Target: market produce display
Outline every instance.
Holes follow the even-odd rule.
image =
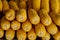
[[[0,0],[0,39],[5,40],[60,40],[60,0]]]

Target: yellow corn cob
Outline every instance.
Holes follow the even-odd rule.
[[[13,9],[9,9],[5,14],[5,16],[7,20],[11,21],[15,19],[15,11]]]
[[[21,25],[20,22],[19,22],[15,20],[11,22],[11,28],[14,30],[19,30]]]
[[[26,21],[27,18],[27,14],[25,9],[21,9],[17,12],[16,19],[17,21],[22,22]]]
[[[28,17],[31,23],[35,25],[39,23],[40,22],[40,18],[37,13],[34,9],[29,9],[28,12]]]
[[[39,15],[41,18],[41,23],[45,25],[46,26],[50,25],[52,21],[50,17],[47,13],[46,11],[42,10],[39,11]]]
[[[19,4],[20,0],[14,0],[17,5]]]
[[[15,10],[19,10],[18,6],[17,5],[14,1],[9,1],[9,4],[11,8]]]
[[[4,35],[4,32],[0,27],[0,37],[1,39]]]
[[[60,26],[60,14],[53,12],[51,12],[49,13],[52,19],[56,25]]]
[[[13,39],[15,35],[15,31],[11,29],[10,29],[6,31],[5,36],[7,40],[12,40]]]
[[[7,1],[8,0],[4,0],[2,1],[3,7],[3,11],[5,11],[9,10],[9,5]]]
[[[0,13],[2,10],[2,1],[0,0]]]
[[[44,37],[42,37],[42,40],[50,40],[50,38],[51,38],[49,33],[47,31]]]
[[[41,8],[47,12],[49,12],[49,0],[41,0]]]
[[[27,36],[28,34],[28,39],[31,40],[35,40],[37,37],[36,32],[35,34],[34,29],[32,29],[28,32]]]
[[[54,12],[58,13],[59,9],[59,4],[58,0],[50,0],[51,10]]]
[[[26,2],[24,1],[20,1],[19,4],[19,8],[21,9],[23,9],[21,8],[26,9]]]
[[[28,20],[22,23],[22,28],[25,32],[29,32],[31,30],[32,26],[32,25]]]
[[[25,40],[26,38],[26,32],[25,32],[21,29],[17,31],[17,39],[20,40]]]
[[[32,0],[32,5],[34,10],[35,9],[37,12],[40,8],[40,6],[41,0]]]
[[[51,24],[50,25],[46,27],[48,32],[52,35],[56,34],[58,30],[57,26],[53,23]]]
[[[60,12],[60,0],[59,1],[59,14]]]
[[[54,35],[53,36],[54,40],[60,40],[60,31],[59,31]]]
[[[1,28],[4,30],[8,30],[10,27],[10,22],[3,17],[1,20]]]
[[[35,31],[38,37],[42,37],[46,34],[46,30],[44,26],[44,24],[43,26],[40,22],[39,24],[35,25]]]

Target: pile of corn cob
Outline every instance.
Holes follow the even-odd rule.
[[[51,36],[49,35],[52,35],[53,39],[56,40],[60,40],[60,29],[59,31],[60,27],[60,0],[0,0],[0,12],[2,12],[4,13],[0,13],[0,14],[4,14],[2,18],[1,16],[0,23],[0,38],[2,38],[5,34],[5,38],[8,40],[14,40],[15,35],[17,39],[20,40],[26,40],[27,37],[28,39],[29,40],[36,40],[37,37],[39,37],[43,40],[50,40]]]

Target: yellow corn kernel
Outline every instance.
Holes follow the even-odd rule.
[[[22,23],[22,28],[25,32],[29,32],[31,30],[32,26],[32,25],[27,19],[26,21]]]
[[[42,37],[46,34],[46,30],[44,26],[44,24],[43,26],[40,22],[39,24],[35,25],[35,31],[38,37]]]
[[[27,14],[25,9],[21,9],[17,12],[16,17],[16,19],[17,21],[22,22],[26,21],[27,17]]]
[[[11,28],[14,30],[19,30],[21,26],[20,22],[19,22],[15,20],[11,22]]]

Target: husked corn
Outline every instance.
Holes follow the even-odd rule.
[[[40,8],[40,6],[41,0],[32,0],[32,4],[33,10],[34,8],[37,12]]]
[[[26,34],[28,35],[28,39],[30,40],[34,40],[38,37],[37,36],[33,28]]]
[[[58,26],[60,26],[60,14],[53,12],[48,13],[50,14],[50,16],[55,24]]]
[[[49,0],[41,0],[41,8],[47,12],[49,12],[50,8],[49,10]]]
[[[40,22],[40,18],[37,13],[34,9],[28,9],[28,17],[31,23],[35,25],[39,23]]]
[[[47,12],[42,9],[42,10],[39,11],[39,15],[41,19],[41,23],[46,26],[50,25],[52,22],[51,18],[48,14]]]
[[[20,9],[19,8],[15,2],[13,1],[9,1],[9,3],[10,7],[16,11]]]
[[[59,9],[59,4],[58,0],[50,0],[51,10],[54,12],[58,13]]]
[[[15,35],[15,31],[11,29],[10,29],[6,31],[5,36],[7,40],[12,40],[13,39]]]
[[[24,1],[20,1],[19,4],[19,8],[22,9],[26,9],[26,2]]]
[[[27,13],[25,9],[21,9],[17,12],[16,16],[16,20],[20,22],[22,22],[26,21],[27,17]]]
[[[5,14],[5,16],[7,20],[11,21],[15,19],[15,11],[13,9],[9,9]]]
[[[21,29],[17,31],[17,39],[20,40],[26,40],[26,32],[25,32]]]
[[[46,27],[48,32],[52,35],[56,34],[58,30],[57,26],[53,23],[50,24],[50,25]]]
[[[38,37],[42,37],[46,34],[46,30],[43,24],[39,23],[40,24],[35,25],[35,30],[36,34]]]
[[[8,0],[3,0],[2,2],[3,6],[3,10],[4,12],[8,10],[9,10],[9,5],[7,1]]]
[[[44,37],[42,37],[42,40],[50,40],[51,37],[49,33],[47,31]]]
[[[26,20],[26,21],[22,23],[22,28],[25,32],[29,32],[31,30],[32,26],[33,25],[29,22],[31,21]]]
[[[60,30],[54,35],[53,36],[54,40],[60,40]]]
[[[20,22],[19,22],[15,20],[11,22],[11,28],[14,30],[19,30],[21,26]]]
[[[10,22],[3,17],[1,20],[1,28],[4,30],[8,30],[10,27]]]

